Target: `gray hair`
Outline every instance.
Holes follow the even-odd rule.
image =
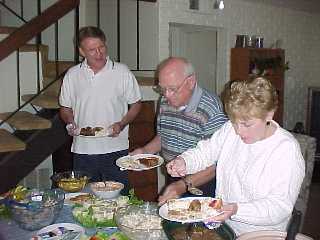
[[[193,75],[195,72],[194,68],[191,62],[190,63],[187,59],[183,59],[185,63],[185,70],[184,68],[185,77],[187,77]]]
[[[161,71],[164,67],[166,67],[168,63],[174,59],[176,59],[182,61],[184,64],[184,76],[187,77],[193,75],[195,72],[194,67],[191,62],[189,62],[186,58],[178,57],[170,57],[164,60],[158,65],[157,72]]]

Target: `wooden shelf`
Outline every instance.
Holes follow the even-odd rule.
[[[252,63],[255,59],[259,59],[280,58],[280,66],[284,66],[285,60],[285,53],[283,49],[254,48],[231,48],[231,61],[230,80],[245,80],[249,78],[251,74],[250,69]],[[270,80],[274,85],[277,90],[279,97],[279,103],[277,112],[275,114],[274,118],[281,126],[283,121],[283,112],[284,90],[284,71],[281,67],[276,69],[274,73],[269,75],[265,75],[264,77]]]

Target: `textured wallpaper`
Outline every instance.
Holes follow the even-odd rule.
[[[161,60],[169,56],[169,22],[182,23],[215,27],[221,29],[225,34],[225,41],[218,44],[226,51],[219,57],[226,58],[226,66],[221,70],[225,71],[225,79],[219,79],[220,85],[225,83],[229,77],[229,68],[230,48],[234,47],[235,39],[237,34],[244,34],[262,36],[264,37],[264,46],[269,47],[278,40],[282,48],[285,49],[286,61],[290,61],[290,70],[286,72],[285,77],[284,122],[284,127],[291,129],[297,121],[305,122],[307,105],[307,94],[309,86],[320,86],[320,15],[262,4],[258,4],[236,0],[229,0],[225,1],[225,9],[221,11],[213,9],[213,0],[199,0],[199,11],[189,10],[189,0],[159,0],[157,4],[159,4],[159,58]]]

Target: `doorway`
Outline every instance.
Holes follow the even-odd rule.
[[[169,23],[169,42],[170,56],[184,57],[190,61],[194,66],[198,82],[200,86],[212,92],[218,93],[217,84],[218,48],[218,29],[213,27],[202,26],[187,24],[173,23]]]

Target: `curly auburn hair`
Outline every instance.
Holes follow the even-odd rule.
[[[267,114],[272,111],[276,112],[278,105],[278,95],[276,89],[268,79],[261,77],[255,78],[249,78],[248,80],[240,81],[238,80],[227,83],[225,89],[223,93],[223,99],[225,110],[230,120],[233,121],[240,119],[247,120],[254,117],[255,118],[263,119],[266,118]]]

